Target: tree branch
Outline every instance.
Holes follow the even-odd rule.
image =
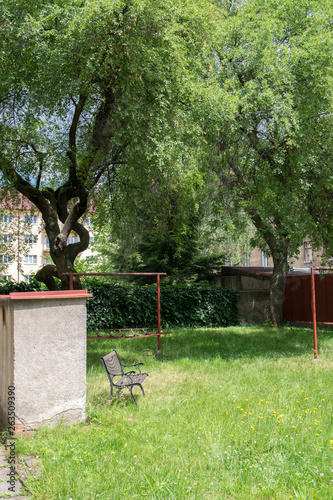
[[[79,253],[81,253],[87,249],[89,245],[89,241],[90,239],[88,230],[81,224],[77,221],[73,226],[73,230],[77,233],[80,239],[80,241],[79,242],[68,245],[68,256],[72,263],[74,263],[75,259]]]
[[[79,102],[75,105],[75,109],[70,129],[69,134],[69,148],[67,152],[67,155],[70,161],[69,173],[70,173],[69,177],[71,181],[73,186],[78,186],[79,182],[77,178],[77,173],[76,150],[76,139],[77,129],[81,114],[83,110],[87,97],[84,95],[80,95]]]

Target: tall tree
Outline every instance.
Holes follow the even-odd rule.
[[[91,193],[104,182],[112,182],[124,164],[134,165],[139,176],[141,168],[147,170],[157,162],[157,151],[165,143],[165,138],[177,133],[174,111],[181,103],[185,113],[190,100],[191,88],[209,72],[207,57],[211,47],[207,42],[217,15],[215,8],[208,0],[200,2],[139,0],[46,0],[42,2],[9,0],[1,3],[0,57],[2,70],[0,89],[0,166],[3,186],[14,188],[25,196],[41,211],[50,245],[50,255],[55,265],[44,266],[35,276],[52,290],[58,287],[54,277],[61,279],[63,288],[69,287],[68,279],[62,273],[74,271],[74,263],[78,254],[86,249],[89,243],[89,234],[79,220],[87,209]],[[71,229],[78,234],[80,241],[74,244],[66,244]],[[163,159],[158,158],[160,168],[163,169]],[[74,286],[81,287],[78,279]]]
[[[97,236],[94,245],[94,249],[98,255],[98,265],[101,270],[155,272],[160,271],[168,273],[168,282],[191,282],[211,278],[226,260],[240,262],[244,252],[249,247],[250,233],[248,219],[232,197],[224,192],[222,197],[215,184],[216,174],[211,178],[200,169],[202,158],[202,130],[196,126],[192,111],[196,104],[191,105],[191,113],[187,113],[186,133],[190,138],[179,135],[179,141],[168,141],[166,151],[159,151],[164,163],[163,171],[157,168],[151,169],[145,177],[138,178],[136,170],[126,165],[111,184],[99,191],[99,207],[103,206],[94,219]]]
[[[281,2],[274,0],[251,0],[240,4],[232,9],[221,33],[221,41],[217,54],[217,70],[221,88],[233,98],[234,110],[229,120],[222,120],[218,136],[215,140],[215,167],[223,184],[240,200],[269,249],[274,263],[274,269],[270,287],[270,313],[275,325],[281,324],[285,281],[288,270],[288,257],[294,254],[309,229],[308,222],[310,217],[308,204],[311,179],[320,162],[320,152],[331,136],[332,122],[332,56],[333,52],[332,21],[333,10],[330,2],[323,0],[288,0]],[[328,168],[332,176],[332,164]]]

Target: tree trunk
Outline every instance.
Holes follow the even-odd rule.
[[[56,265],[47,265],[40,269],[36,274],[36,280],[43,283],[47,286],[48,290],[58,290],[59,288],[57,283],[54,278],[59,278],[61,282],[61,288],[67,291],[70,287],[70,281],[69,276],[63,276],[63,273],[71,272],[75,273],[76,271],[73,263],[67,254],[67,248],[65,248],[63,254],[56,257],[52,257]],[[74,276],[73,281],[74,289],[81,289],[82,287],[80,279],[78,276]]]
[[[61,255],[59,255],[56,257],[53,256],[53,259],[56,265],[57,276],[61,281],[62,289],[67,290],[70,288],[70,280],[69,276],[63,276],[63,273],[71,272],[75,273],[76,271],[74,267],[74,263],[69,256],[68,247],[66,247]],[[77,275],[73,279],[74,289],[81,289],[82,287],[80,279]]]
[[[79,253],[83,252],[89,246],[89,233],[83,225],[77,222],[72,224],[72,228],[78,235],[81,241],[67,245],[67,240],[70,229],[70,225],[65,231],[65,224],[61,232],[55,235],[52,229],[52,221],[46,217],[44,219],[45,225],[45,229],[48,235],[50,243],[50,255],[55,265],[48,265],[43,267],[36,275],[36,279],[46,284],[49,290],[54,290],[59,288],[54,278],[60,278],[62,289],[70,289],[70,280],[69,276],[63,276],[63,273],[76,273],[74,265],[75,260]],[[74,289],[81,289],[82,287],[79,276],[74,276],[73,281]]]
[[[88,196],[88,191],[80,184],[79,189],[81,197],[76,201],[68,212],[68,205],[70,201],[78,197],[75,189],[68,183],[66,183],[55,191],[49,188],[44,188],[42,191],[32,186],[17,174],[16,189],[29,199],[41,212],[50,245],[50,255],[55,265],[46,265],[36,273],[36,279],[46,285],[49,290],[58,290],[58,284],[54,278],[59,278],[63,289],[69,289],[70,285],[70,281],[68,276],[63,276],[63,273],[75,272],[74,263],[77,256],[89,247],[89,233],[85,227],[78,222],[80,218],[85,212],[87,208]],[[72,230],[76,232],[79,237],[79,242],[71,244],[67,243],[69,235]],[[75,276],[73,280],[75,289],[82,288],[79,277]],[[60,229],[59,219],[63,225]]]
[[[274,325],[275,326],[281,326],[283,319],[283,311],[284,293],[286,280],[289,266],[288,267],[287,253],[281,257],[277,258],[273,257],[274,265],[273,274],[270,283],[270,302],[269,306],[270,310],[270,318]]]
[[[273,274],[270,283],[270,292],[269,294],[270,300],[269,304],[270,318],[274,326],[280,326],[283,321],[283,306],[285,285],[289,267],[288,260],[288,252],[290,244],[289,238],[281,235],[277,238],[276,233],[278,234],[282,225],[280,220],[276,217],[274,226],[267,224],[253,208],[250,213],[253,222],[256,227],[266,242],[271,252],[274,264]]]

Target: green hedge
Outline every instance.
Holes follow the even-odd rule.
[[[189,287],[161,286],[161,317],[162,329],[177,327],[191,327],[226,326],[238,323],[237,302],[237,292],[230,290],[214,287]],[[96,283],[86,286],[93,297],[87,301],[87,313],[88,329],[114,328],[157,327],[157,288],[141,286],[129,286]]]
[[[93,295],[87,302],[87,317],[88,329],[118,328],[157,327],[157,294],[156,287],[150,286],[142,286],[124,285],[87,281],[82,285]],[[227,326],[238,323],[237,302],[237,292],[231,290],[215,287],[193,287],[161,286],[161,317],[162,329],[177,327],[195,327]],[[37,291],[43,289],[38,282],[34,281],[30,284],[20,283],[5,283],[0,286],[0,294],[8,294],[12,292]]]
[[[0,295],[8,295],[14,292],[29,292],[46,290],[46,287],[38,282],[32,277],[29,283],[21,282],[18,283],[4,280],[0,280]]]

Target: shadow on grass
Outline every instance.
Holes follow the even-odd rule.
[[[256,358],[297,357],[308,355],[310,360],[313,356],[313,334],[311,328],[295,328],[291,327],[277,328],[262,326],[251,326],[247,327],[232,327],[217,329],[178,329],[170,336],[162,337],[162,348],[164,352],[164,361],[174,361],[186,358],[196,360],[213,358],[217,357],[226,360],[246,359],[250,360]],[[123,363],[128,364],[142,361],[146,363],[149,357],[154,357],[154,352],[157,347],[156,337],[151,338],[110,340],[89,340],[88,346],[88,367],[97,366],[102,367],[99,357],[108,353],[113,349],[117,350]],[[333,336],[333,330],[320,330],[318,334],[319,351]]]

